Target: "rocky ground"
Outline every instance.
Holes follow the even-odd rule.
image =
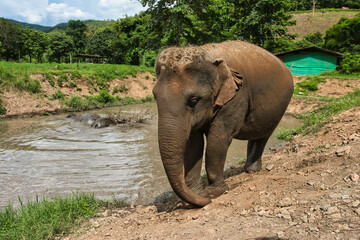
[[[359,239],[360,233],[360,186],[359,182],[360,168],[360,106],[343,112],[334,118],[315,134],[297,136],[282,149],[273,149],[270,153],[263,155],[264,170],[255,174],[247,174],[243,172],[242,167],[235,167],[231,170],[240,173],[225,180],[231,189],[203,208],[195,209],[183,203],[176,203],[171,211],[163,211],[165,205],[135,206],[125,209],[108,209],[97,217],[84,224],[82,228],[64,239],[209,239]],[[336,97],[358,88],[359,80],[329,80],[320,84],[318,94]],[[320,104],[295,97],[289,106],[288,114],[294,114],[308,111]]]

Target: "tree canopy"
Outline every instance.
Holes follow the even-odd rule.
[[[59,24],[57,28],[48,33],[44,33],[28,28],[24,28],[0,17],[0,59],[35,62],[49,61],[68,62],[70,56],[79,53],[91,55],[97,54],[105,57],[109,63],[133,64],[141,64],[152,65],[158,52],[168,46],[202,45],[211,42],[220,42],[230,40],[243,40],[251,42],[275,53],[315,45],[337,51],[346,52],[359,52],[359,16],[352,19],[343,19],[327,31],[324,40],[321,33],[310,33],[302,39],[295,40],[295,36],[288,33],[287,27],[294,24],[289,13],[292,10],[304,10],[311,9],[313,1],[304,0],[166,0],[138,0],[149,9],[133,16],[126,16],[116,21],[89,21],[71,20],[67,23]],[[316,0],[316,7],[334,7],[351,6],[356,7],[357,2],[350,0]]]

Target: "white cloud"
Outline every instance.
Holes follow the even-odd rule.
[[[57,22],[66,21],[70,19],[79,19],[81,20],[94,18],[94,15],[90,14],[91,13],[84,12],[80,9],[75,8],[63,3],[58,4],[56,3],[51,3],[46,9],[47,14],[54,20]]]
[[[96,19],[100,20],[109,19],[118,19],[126,15],[133,15],[143,10],[145,10],[137,0],[76,0],[78,1],[70,0],[0,0],[0,17],[3,17],[25,22],[46,25],[53,25],[73,19],[78,19],[82,20],[89,19]]]

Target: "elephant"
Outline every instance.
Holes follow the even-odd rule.
[[[74,120],[75,121],[87,123],[87,124],[92,125],[97,119],[101,118],[100,116],[96,114],[86,113],[79,116],[73,113],[69,113],[71,114],[67,115],[67,118],[70,118]]]
[[[261,170],[262,163],[261,159],[265,145],[284,114],[292,96],[294,87],[292,75],[284,63],[275,56],[262,48],[247,42],[239,41],[228,41],[221,43],[212,43],[200,46],[172,47],[163,50],[157,57],[155,65],[156,83],[153,89],[153,93],[157,103],[158,115],[158,137],[159,149],[164,168],[170,184],[175,193],[184,201],[196,207],[202,207],[210,203],[212,198],[220,196],[227,188],[224,179],[224,166],[228,148],[233,139],[248,140],[247,149],[247,158],[244,168],[246,172],[253,173]],[[201,169],[205,146],[205,169],[207,174],[208,186],[204,188],[201,183]],[[206,137],[206,147],[203,141]]]
[[[108,118],[99,118],[94,122],[92,123],[91,127],[96,128],[100,128],[109,127],[111,125],[115,124],[114,120],[111,120],[113,119],[106,117]]]

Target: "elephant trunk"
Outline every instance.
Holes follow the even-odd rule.
[[[159,144],[160,152],[164,167],[166,173],[170,183],[175,193],[183,200],[193,205],[201,207],[205,206],[211,202],[211,200],[196,194],[188,187],[185,181],[184,171],[185,149],[186,144],[188,139],[190,135],[190,126],[187,130],[181,122],[176,124],[176,120],[172,118],[171,120],[160,117],[158,124],[159,124],[158,129]]]

